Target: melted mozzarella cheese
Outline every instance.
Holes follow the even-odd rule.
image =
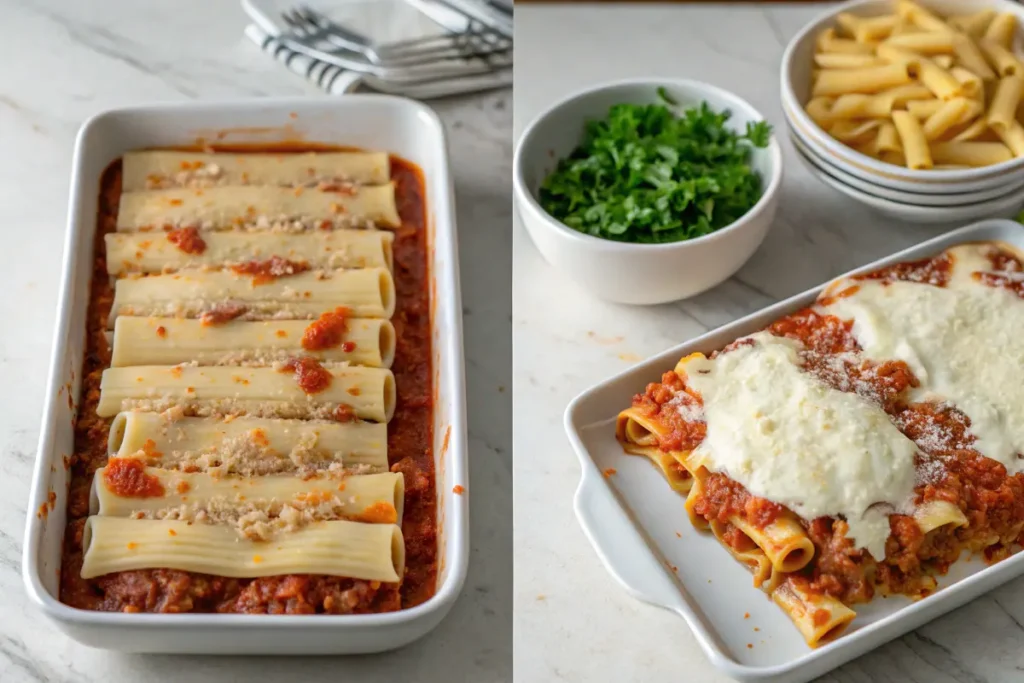
[[[852,332],[868,357],[879,360],[894,359],[906,361],[921,383],[910,394],[911,401],[948,401],[968,416],[975,439],[974,447],[984,455],[1005,465],[1011,473],[1024,471],[1024,461],[1019,456],[1024,450],[1024,301],[1008,290],[979,284],[959,269],[946,288],[908,282],[896,282],[886,285],[865,281],[853,295],[839,299],[828,306],[829,312],[854,322]]]
[[[799,342],[762,332],[751,336],[754,344],[740,346],[713,359],[696,359],[684,365],[688,384],[702,395],[708,435],[692,455],[711,471],[723,472],[746,487],[752,494],[784,505],[808,521],[820,516],[845,517],[849,527],[848,535],[857,547],[867,549],[877,560],[885,557],[885,542],[890,534],[888,516],[895,511],[912,512],[915,444],[901,433],[879,406],[856,394],[834,389],[800,367]]]

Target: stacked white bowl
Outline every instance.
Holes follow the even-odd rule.
[[[824,29],[837,27],[836,15],[846,12],[859,16],[873,16],[896,13],[896,2],[889,0],[852,0],[834,7],[801,30],[789,44],[783,57],[781,71],[781,98],[789,136],[798,156],[812,174],[833,188],[883,213],[902,220],[923,223],[960,222],[988,217],[1014,217],[1024,205],[1024,157],[991,166],[966,169],[914,170],[886,163],[865,155],[833,138],[810,118],[803,107],[810,98],[816,39]],[[1018,16],[1018,26],[1024,25],[1024,5],[1010,0],[920,0],[923,5],[941,15],[964,15],[990,8],[998,12],[1008,12]],[[1019,28],[1015,40],[1015,53],[1021,54],[1022,37]]]

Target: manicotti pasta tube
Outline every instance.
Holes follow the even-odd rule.
[[[309,347],[307,332],[315,322],[301,320],[259,321],[231,321],[218,325],[205,325],[201,320],[195,319],[120,316],[115,320],[111,367],[147,365],[169,365],[194,362],[200,365],[225,365],[234,364],[265,365],[299,355],[307,355],[322,361],[341,362],[370,367],[390,367],[394,358],[396,339],[395,330],[390,321],[379,318],[344,318],[344,332],[338,335],[336,344],[327,348]]]
[[[200,187],[222,185],[267,185],[298,186],[335,181],[374,185],[386,183],[390,177],[390,163],[387,153],[380,152],[246,153],[242,154],[155,150],[126,152],[122,158],[122,189],[127,192],[174,187]]]
[[[105,236],[108,273],[114,277],[129,273],[158,273],[192,268],[229,265],[278,257],[295,262],[303,262],[314,268],[392,268],[392,248],[394,233],[383,230],[348,230],[318,231],[301,233],[266,231],[205,231],[194,236],[201,241],[201,247],[181,248],[177,232],[153,233],[110,233]]]
[[[117,472],[122,470],[122,461],[116,459],[95,473],[90,498],[90,514],[113,517],[199,520],[204,518],[217,523],[227,523],[245,529],[239,518],[254,513],[255,524],[268,524],[259,513],[294,524],[288,517],[300,517],[295,512],[304,513],[312,520],[346,519],[368,523],[401,524],[404,500],[404,478],[402,474],[390,472],[342,477],[322,476],[270,475],[255,477],[215,476],[204,473],[189,473],[141,466],[138,474],[164,494],[141,497],[118,487]]]
[[[395,308],[395,288],[391,273],[385,268],[362,269],[320,272],[306,271],[257,284],[258,278],[236,273],[229,269],[216,271],[190,270],[170,274],[123,278],[115,283],[115,295],[108,324],[111,328],[119,315],[188,317],[193,318],[210,315],[219,320],[309,319],[340,306],[348,308],[355,317],[390,318]]]
[[[393,183],[384,185],[360,186],[343,193],[313,189],[254,186],[230,186],[201,189],[179,188],[126,192],[121,194],[117,224],[117,231],[158,230],[167,225],[175,228],[191,226],[202,229],[256,228],[300,231],[309,229],[374,225],[392,227],[400,225]]]
[[[103,373],[97,414],[103,417],[115,416],[120,411],[134,408],[163,410],[178,405],[199,416],[241,413],[259,417],[301,418],[324,418],[334,416],[340,406],[346,419],[353,417],[386,423],[393,415],[396,397],[394,376],[389,370],[357,367],[325,368],[318,365],[312,369],[300,364],[295,371],[270,367],[245,367],[145,366],[107,369]]]
[[[369,524],[347,521],[328,521],[315,523],[290,533],[283,533],[269,542],[240,539],[236,531],[226,525],[194,524],[178,520],[155,520],[92,516],[85,522],[82,544],[84,552],[81,576],[87,579],[114,572],[156,568],[164,568],[238,578],[247,578],[288,574],[322,574],[393,583],[399,581],[404,571],[405,551],[401,528],[391,524]]]
[[[118,414],[112,422],[108,437],[108,452],[113,457],[142,459],[145,463],[166,468],[253,476],[267,474],[300,471],[317,468],[330,469],[336,464],[345,471],[371,472],[387,470],[387,426],[383,423],[356,421],[344,423],[322,420],[295,420],[242,417],[225,418],[211,417],[175,417],[155,412],[127,411]]]

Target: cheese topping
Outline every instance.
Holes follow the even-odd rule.
[[[688,385],[701,394],[708,434],[692,455],[711,471],[723,472],[746,487],[751,494],[782,504],[807,521],[821,516],[844,517],[849,527],[847,537],[880,561],[885,555],[885,544],[890,532],[888,516],[894,512],[911,513],[913,505],[915,444],[902,434],[878,405],[854,393],[837,391],[802,369],[798,352],[803,348],[800,342],[761,332],[748,337],[755,343],[741,346],[711,359],[696,359],[685,364]]]
[[[1024,302],[1010,291],[978,283],[956,268],[949,287],[943,288],[908,282],[896,282],[886,285],[865,281],[853,295],[836,300],[828,309],[837,316],[854,321],[852,332],[869,358],[905,360],[921,383],[909,396],[912,401],[950,402],[971,419],[970,433],[977,439],[973,446],[984,455],[1005,465],[1011,474],[1024,470],[1024,409],[1024,384],[1019,373],[1024,366]]]

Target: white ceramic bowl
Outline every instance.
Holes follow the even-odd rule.
[[[1024,184],[1014,184],[966,193],[947,193],[937,194],[915,193],[896,190],[860,179],[846,172],[810,148],[798,138],[790,126],[790,141],[799,154],[811,161],[815,167],[830,175],[838,181],[853,188],[881,198],[907,205],[926,207],[956,207],[999,199],[1013,193],[1024,194]]]
[[[536,195],[538,188],[560,159],[570,154],[580,141],[586,120],[606,117],[609,107],[622,103],[657,103],[657,88],[662,87],[685,108],[705,101],[715,110],[729,109],[733,114],[727,125],[734,130],[744,132],[747,123],[764,120],[763,116],[743,99],[713,86],[695,81],[672,79],[635,79],[600,85],[572,95],[550,107],[530,124],[518,142],[513,164],[514,195],[521,220],[544,258],[585,288],[604,300],[627,304],[656,304],[687,298],[715,286],[735,273],[751,256],[763,240],[775,215],[782,176],[781,148],[774,137],[767,148],[755,149],[750,163],[763,179],[763,196],[741,219],[711,234],[690,240],[663,244],[632,244],[598,238],[570,229],[541,208]]]
[[[1024,192],[1017,190],[991,200],[955,206],[922,206],[896,202],[861,190],[846,184],[831,174],[812,157],[803,153],[798,146],[797,155],[808,170],[820,180],[834,189],[866,205],[884,215],[901,221],[924,224],[959,224],[968,221],[986,218],[1008,218],[1016,216],[1024,203]]]
[[[862,179],[899,189],[924,192],[929,185],[931,190],[961,192],[988,188],[1016,181],[1024,181],[1024,157],[992,166],[959,170],[913,170],[885,163],[862,154],[832,138],[812,121],[803,108],[810,95],[811,77],[816,36],[823,30],[836,25],[835,17],[843,12],[864,16],[895,13],[895,3],[891,0],[852,0],[835,6],[802,29],[789,43],[783,57],[781,69],[781,96],[785,115],[804,136],[814,150],[831,159],[844,170]],[[1024,23],[1024,6],[1011,0],[926,0],[924,5],[942,15],[967,14],[989,8],[1017,15],[1019,26]],[[1022,37],[1019,28],[1015,41],[1015,49],[1020,50]]]

